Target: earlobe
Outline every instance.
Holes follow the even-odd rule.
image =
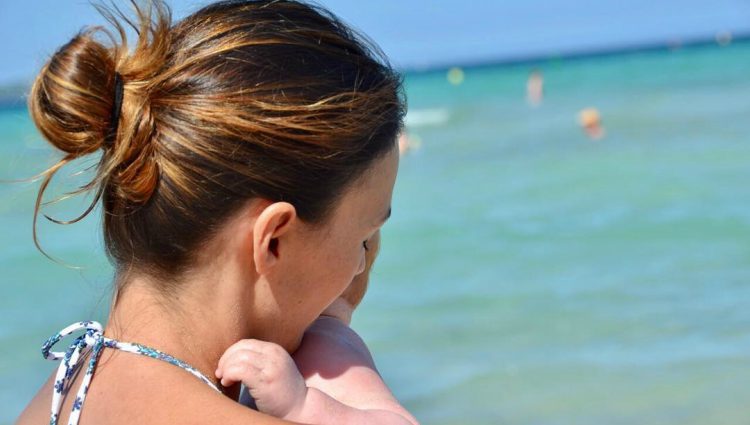
[[[267,205],[260,213],[253,227],[253,252],[256,270],[260,274],[265,274],[274,266],[281,254],[281,242],[280,237],[289,230],[296,219],[296,210],[293,205],[286,202],[276,202]]]

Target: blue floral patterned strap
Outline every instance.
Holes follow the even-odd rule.
[[[46,359],[55,360],[62,360],[56,374],[51,407],[50,425],[57,425],[63,391],[78,367],[78,362],[84,350],[91,347],[91,354],[83,381],[77,393],[68,423],[70,425],[77,425],[81,410],[99,357],[104,347],[113,348],[165,361],[181,368],[192,374],[218,392],[220,391],[213,382],[195,368],[180,360],[170,355],[149,347],[138,344],[121,342],[104,336],[102,324],[92,321],[76,322],[65,328],[47,340],[42,347],[42,354]],[[66,352],[54,352],[50,349],[64,337],[78,330],[83,330],[84,334],[76,337]]]

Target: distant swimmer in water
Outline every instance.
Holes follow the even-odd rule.
[[[529,75],[527,81],[526,88],[527,102],[532,106],[538,106],[542,103],[544,91],[544,80],[541,71],[537,69],[533,69]]]
[[[399,153],[402,155],[406,154],[409,151],[410,147],[409,138],[406,133],[407,132],[403,132],[398,136],[398,141]]]
[[[421,139],[417,134],[409,135],[405,130],[398,136],[398,142],[399,152],[401,156],[402,156],[409,152],[418,150],[421,146]]]
[[[600,113],[597,108],[585,108],[579,112],[578,116],[580,125],[589,138],[593,140],[597,140],[602,139],[605,135],[605,131],[602,125]]]

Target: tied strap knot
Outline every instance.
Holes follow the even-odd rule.
[[[49,360],[58,360],[64,358],[69,354],[71,355],[76,348],[82,349],[86,347],[95,345],[97,340],[103,338],[103,328],[100,323],[93,321],[82,321],[70,325],[48,339],[43,345],[41,350],[43,357]],[[52,347],[65,337],[79,330],[83,330],[86,332],[75,339],[66,352],[57,352],[51,351]]]

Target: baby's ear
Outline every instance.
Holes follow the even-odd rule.
[[[270,204],[264,208],[259,215],[253,227],[253,255],[257,273],[262,274],[266,274],[275,265],[283,250],[280,239],[290,228],[297,218],[296,211],[293,205],[286,202],[276,202]]]

